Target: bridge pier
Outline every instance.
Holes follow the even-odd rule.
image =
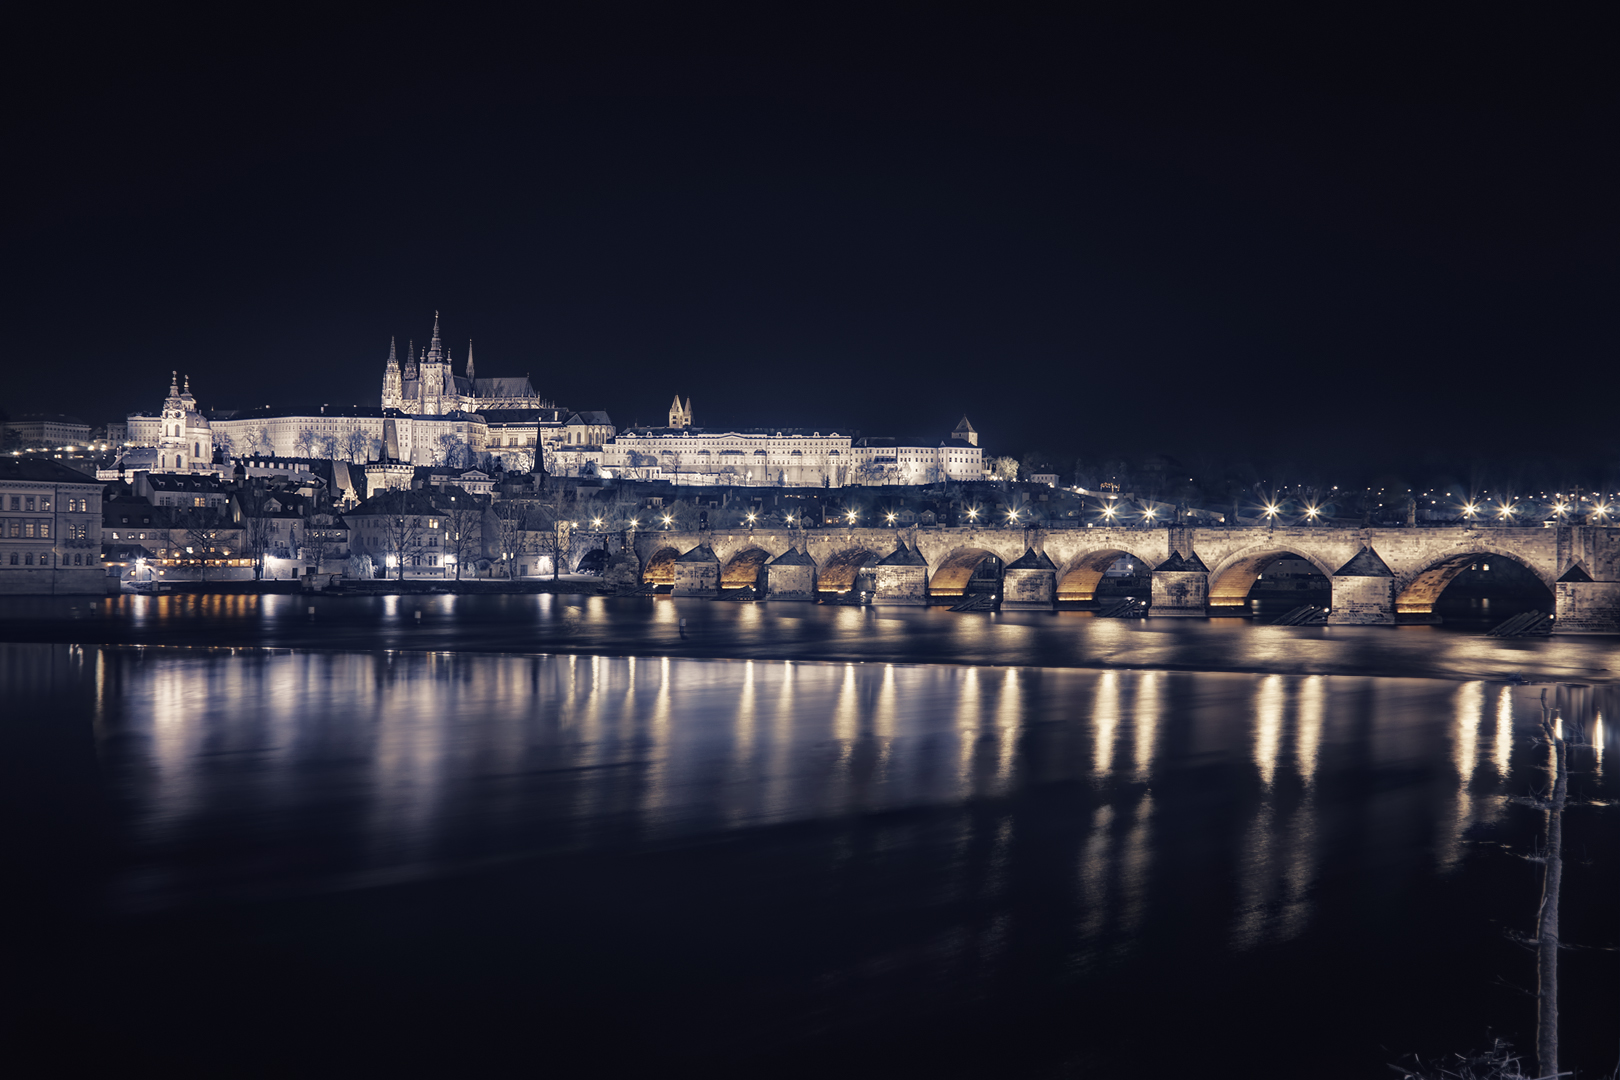
[[[1331,599],[1328,623],[1341,625],[1393,625],[1395,621],[1395,579],[1391,570],[1369,546],[1361,551],[1330,577]]]
[[[816,564],[808,554],[795,548],[789,550],[773,559],[766,565],[767,597],[773,600],[793,600],[814,601],[816,597]]]
[[[1195,553],[1184,556],[1174,553],[1152,572],[1150,617],[1204,617],[1207,613],[1209,586],[1209,574],[1207,568]]]
[[[1554,595],[1555,605],[1553,634],[1604,633],[1620,633],[1620,582],[1570,581],[1556,582]]]
[[[1007,564],[1004,570],[1002,586],[1003,597],[1001,606],[1003,610],[1051,610],[1055,607],[1057,567],[1043,552],[1030,548],[1023,556]]]
[[[712,597],[718,595],[720,578],[720,563],[712,548],[704,543],[677,557],[674,563],[674,582],[671,595],[707,596]]]
[[[873,601],[875,605],[926,606],[928,602],[928,577],[927,562],[915,549],[907,548],[903,541],[898,541],[896,550],[876,564],[876,590]]]

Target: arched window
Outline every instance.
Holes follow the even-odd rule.
[[[200,442],[194,442],[194,448],[193,453],[194,459],[201,456],[200,451]]]

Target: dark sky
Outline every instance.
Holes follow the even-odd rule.
[[[1289,7],[1247,17],[1146,14],[1103,21],[948,17],[923,6],[804,20],[644,14],[624,5],[596,23],[448,16],[449,7],[343,22],[321,9],[266,8],[260,21],[213,21],[159,6],[119,17],[17,24],[8,104],[7,323],[12,340],[0,408],[74,412],[96,422],[160,404],[170,367],[189,373],[205,406],[376,401],[389,337],[425,339],[437,308],[459,364],[472,337],[480,375],[529,374],[543,394],[626,421],[661,422],[672,394],[691,395],[700,425],[795,425],[938,437],[966,411],[992,450],[1106,458],[1164,452],[1194,462],[1224,455],[1350,475],[1435,461],[1453,468],[1535,454],[1605,470],[1619,460],[1617,111],[1609,26],[1554,20],[1544,8],[1304,21]]]

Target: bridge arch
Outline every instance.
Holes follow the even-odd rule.
[[[1072,558],[1060,568],[1057,577],[1057,597],[1059,601],[1080,602],[1092,600],[1105,572],[1120,558],[1132,558],[1151,570],[1153,562],[1130,550],[1114,547],[1085,552]]]
[[[863,546],[842,549],[828,556],[818,568],[816,588],[818,592],[844,593],[854,588],[857,576],[863,569],[876,566],[882,556],[869,548]]]
[[[659,548],[647,559],[642,575],[642,582],[656,586],[673,586],[675,573],[675,561],[681,553],[677,548],[669,546]]]
[[[981,547],[966,546],[956,548],[939,560],[929,574],[928,591],[930,596],[957,597],[966,594],[970,582],[986,560],[994,560],[995,571],[998,577],[1005,561],[994,552]]]
[[[1555,578],[1519,556],[1496,548],[1471,545],[1467,550],[1449,554],[1430,563],[1418,572],[1399,590],[1396,600],[1396,614],[1431,615],[1443,593],[1463,572],[1478,564],[1492,561],[1512,563],[1533,575],[1546,589],[1546,609],[1551,612],[1555,588]]]
[[[721,589],[737,589],[761,585],[763,568],[772,555],[765,549],[757,546],[746,546],[732,554],[722,567],[720,582]]]
[[[1267,544],[1248,548],[1233,554],[1217,566],[1210,576],[1208,603],[1210,607],[1242,607],[1246,602],[1250,591],[1265,569],[1281,558],[1292,557],[1308,562],[1326,579],[1331,580],[1336,568],[1317,557],[1288,546]]]

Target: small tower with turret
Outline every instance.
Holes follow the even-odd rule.
[[[688,397],[684,406],[678,394],[674,398],[669,413],[668,427],[673,428],[685,429],[690,427],[692,423],[692,409],[690,397]]]

